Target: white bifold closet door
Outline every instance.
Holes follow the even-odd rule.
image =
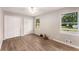
[[[16,37],[21,35],[21,22],[22,18],[18,16],[12,15],[5,15],[4,18],[4,39],[6,39]]]
[[[24,35],[25,35],[33,33],[33,19],[32,18],[24,17]]]

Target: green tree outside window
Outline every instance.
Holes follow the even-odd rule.
[[[36,19],[36,28],[39,28],[40,24],[40,19]]]
[[[61,23],[62,30],[64,31],[77,32],[78,30],[78,12],[71,12],[73,13],[68,13],[63,15]]]

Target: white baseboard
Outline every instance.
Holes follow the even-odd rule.
[[[65,42],[54,39],[53,38],[54,41],[67,45],[77,49],[79,49],[79,47],[75,45],[65,43]],[[51,38],[51,40],[52,40],[52,39]]]
[[[79,46],[74,45],[66,43],[62,41],[50,38],[51,37],[47,37],[51,40],[53,40],[60,43],[70,46],[74,48],[79,49]],[[34,33],[37,35],[40,35],[36,33]]]

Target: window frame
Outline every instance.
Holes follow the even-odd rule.
[[[78,29],[77,28],[78,31],[77,32],[67,31],[62,30],[62,25],[61,27],[62,21],[63,14],[61,15],[60,24],[60,32],[64,34],[72,35],[75,36],[79,36],[79,13],[77,12],[78,13],[77,17],[78,15],[77,19],[78,17],[77,21],[78,25],[77,23]],[[70,12],[68,13],[72,13],[74,12]]]

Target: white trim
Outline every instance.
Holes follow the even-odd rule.
[[[70,46],[74,48],[79,49],[79,46],[74,45],[66,43],[62,41],[50,38],[51,37],[47,37],[51,40],[53,40],[60,43]],[[35,33],[33,34],[40,35],[36,33]]]
[[[70,35],[75,36],[79,36],[79,32],[72,32],[60,31],[60,33]]]
[[[75,45],[65,43],[65,42],[54,39],[53,38],[54,41],[67,45],[77,49],[79,49],[79,47]]]

